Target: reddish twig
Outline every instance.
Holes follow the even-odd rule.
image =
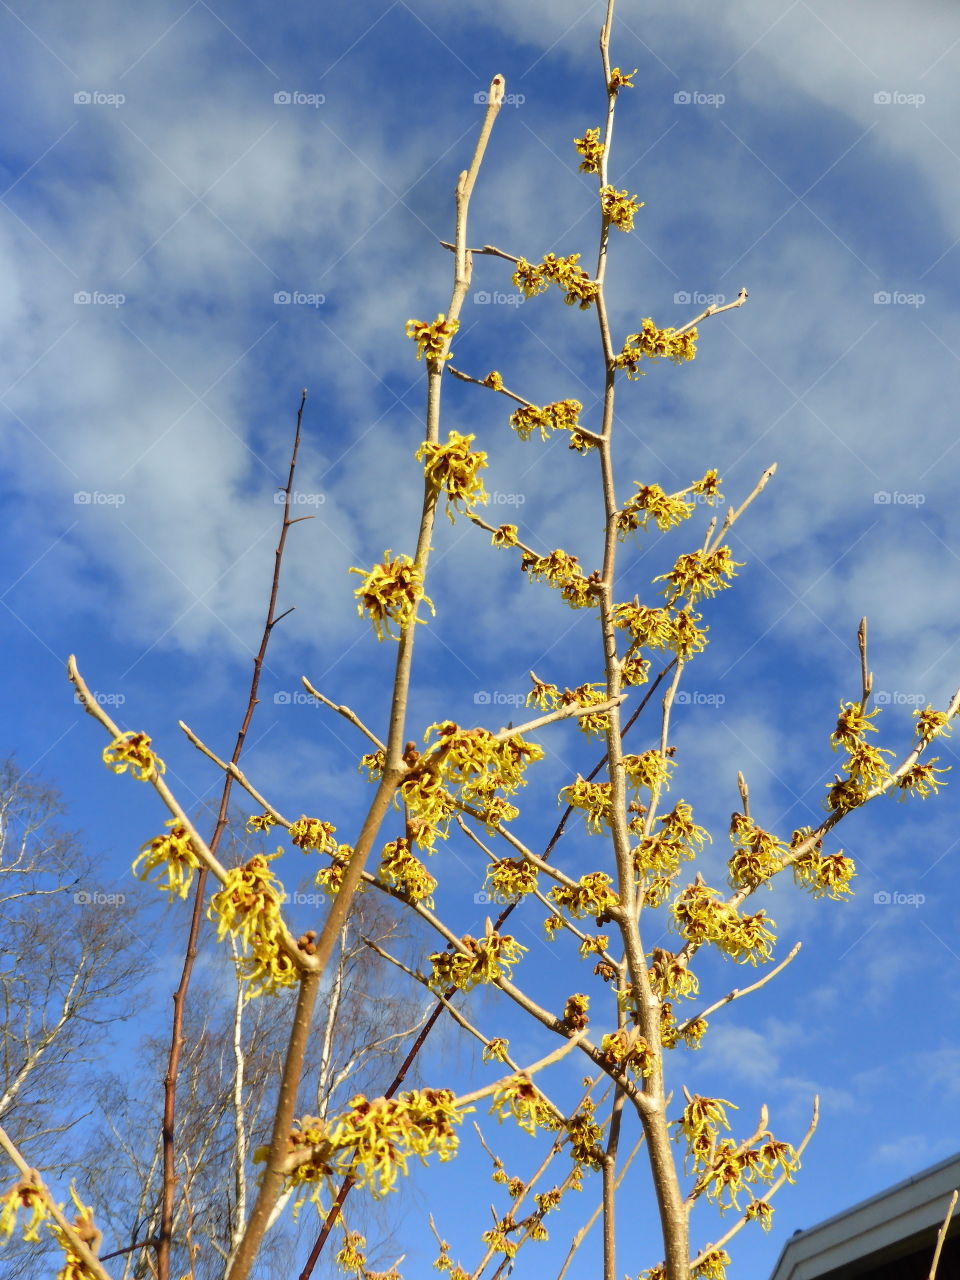
[[[196,956],[208,871],[203,866],[198,874],[180,982],[173,998],[174,1007],[170,1046],[164,1083],[164,1108],[162,1130],[163,1158],[162,1204],[160,1229],[155,1242],[158,1280],[170,1280],[170,1257],[175,1209],[176,1165],[175,1127],[176,1117],[176,1093],[180,1060],[184,1041],[183,1026],[186,1001]],[[291,518],[291,497],[301,435],[302,418],[307,392],[303,390],[297,414],[295,437],[292,450],[285,493],[283,520],[277,546],[269,604],[259,649],[254,659],[253,671],[245,714],[237,736],[231,760],[235,765],[239,761],[258,699],[258,690],[267,647],[274,627],[290,610],[276,617],[281,565],[289,527],[306,517]],[[224,779],[216,825],[208,847],[215,854],[227,825],[229,802],[234,780],[228,772]]]

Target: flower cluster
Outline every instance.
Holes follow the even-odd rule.
[[[648,972],[651,986],[660,999],[664,1001],[672,997],[696,997],[700,987],[697,978],[689,969],[685,960],[676,954],[661,948],[654,948],[650,957],[651,962]]]
[[[679,333],[671,327],[659,329],[649,317],[642,321],[640,332],[628,335],[621,351],[615,358],[615,367],[625,369],[628,379],[634,380],[644,375],[640,365],[642,358],[667,358],[676,364],[695,359],[698,330],[694,328]]]
[[[498,527],[493,533],[491,537],[491,542],[493,546],[506,548],[510,547],[514,547],[518,545],[518,526],[513,524],[505,524]]]
[[[670,772],[675,763],[656,748],[639,754],[627,754],[622,757],[622,764],[626,778],[631,785],[636,788],[644,787],[652,791],[658,791],[663,787],[669,788]]]
[[[618,191],[611,185],[606,185],[600,188],[600,200],[603,217],[624,233],[633,230],[635,213],[645,205],[636,195],[630,197],[626,189]]]
[[[630,635],[632,647],[653,649],[659,652],[670,648],[683,662],[706,648],[706,628],[698,628],[696,624],[701,620],[701,616],[686,608],[676,611],[666,607],[658,608],[640,605],[638,601],[615,604],[613,612],[613,619],[616,626]]]
[[[502,1120],[508,1115],[512,1115],[520,1127],[534,1136],[538,1128],[555,1131],[560,1127],[560,1120],[552,1106],[527,1076],[519,1074],[508,1078],[499,1085],[494,1093],[490,1112]]]
[[[597,603],[596,596],[599,575],[595,573],[588,577],[584,575],[577,557],[569,554],[560,549],[556,549],[547,556],[541,557],[526,553],[521,560],[521,570],[527,573],[531,580],[541,580],[558,589],[563,599],[573,608],[589,607]]]
[[[602,1163],[603,1155],[600,1145],[603,1135],[603,1129],[595,1120],[595,1105],[592,1100],[586,1099],[581,1105],[579,1111],[566,1122],[566,1130],[570,1140],[570,1148],[573,1159],[578,1163],[594,1169],[599,1169]]]
[[[595,783],[587,781],[578,775],[575,782],[562,789],[558,797],[569,805],[584,812],[587,831],[599,835],[603,823],[608,825],[611,814],[611,783]]]
[[[227,871],[224,887],[210,899],[207,916],[217,924],[217,940],[221,941],[228,933],[238,939],[249,952],[239,960],[239,975],[250,984],[249,996],[271,993],[282,987],[295,984],[297,976],[293,962],[282,946],[284,931],[280,908],[285,898],[282,886],[270,870],[268,862],[281,855],[279,851],[272,855],[256,855],[245,864]]]
[[[441,312],[434,323],[430,324],[414,319],[407,320],[406,334],[417,343],[417,360],[426,355],[428,360],[448,360],[452,354],[448,351],[444,354],[445,349],[459,328],[459,322],[455,320],[446,320],[445,315]]]
[[[575,689],[565,688],[561,691],[557,686],[534,679],[534,688],[527,697],[526,706],[535,705],[546,712],[575,705],[583,707],[602,704],[607,701],[607,693],[605,685],[599,682],[585,683]],[[604,735],[609,725],[608,712],[598,712],[577,716],[577,725],[587,736]]]
[[[303,815],[289,827],[288,833],[292,843],[306,852],[312,850],[324,853],[334,853],[338,843],[332,838],[337,828],[330,823]]]
[[[409,842],[405,837],[401,837],[386,844],[382,850],[378,878],[384,883],[392,887],[409,901],[422,904],[431,910],[434,905],[432,895],[438,882],[426,869],[423,863],[410,851]]]
[[[348,844],[342,844],[335,847],[332,853],[332,860],[329,865],[321,868],[315,875],[314,883],[321,888],[332,898],[339,894],[350,857],[354,849]],[[358,887],[362,889],[362,884]]]
[[[584,1030],[589,1022],[588,1012],[590,1000],[589,995],[582,993],[575,993],[567,998],[561,1023],[566,1031],[573,1033]]]
[[[489,1040],[482,1051],[482,1060],[485,1062],[492,1062],[497,1061],[506,1063],[509,1051],[509,1041],[500,1037],[496,1037]]]
[[[159,774],[163,774],[166,768],[165,763],[151,751],[151,739],[145,733],[130,731],[119,735],[103,750],[102,757],[104,761],[115,773],[123,773],[129,768],[131,772],[138,780],[151,781]]]
[[[851,894],[849,882],[856,873],[854,861],[844,856],[842,851],[828,855],[822,854],[822,843],[819,839],[808,849],[794,857],[792,867],[795,883],[811,892],[815,898],[828,897],[837,900]],[[811,834],[810,828],[801,828],[794,832],[791,841],[791,850],[795,849],[808,839]]]
[[[443,491],[447,499],[447,514],[450,521],[454,521],[453,509],[462,509],[461,505],[487,504],[488,498],[478,471],[488,466],[486,453],[469,449],[475,435],[464,436],[455,431],[449,431],[447,444],[424,442],[415,455],[417,460],[424,460],[425,479],[438,491]]]
[[[358,598],[358,614],[362,617],[366,611],[373,624],[378,640],[383,640],[385,634],[398,638],[414,618],[418,602],[423,601],[435,613],[432,601],[424,594],[422,571],[408,555],[402,554],[391,560],[391,552],[388,548],[384,554],[384,560],[369,571],[354,567],[349,572],[361,574],[364,583],[353,592]],[[397,627],[396,637],[391,629],[391,623]]]
[[[522,257],[518,259],[513,281],[526,297],[533,297],[545,291],[551,282],[556,284],[565,292],[564,302],[568,305],[578,304],[581,310],[588,309],[598,296],[599,286],[579,264],[580,253],[563,257],[550,253],[545,255],[540,264],[532,264]]]
[[[550,890],[549,897],[560,907],[564,909],[574,918],[593,916],[600,925],[607,916],[607,913],[618,905],[618,897],[611,887],[612,879],[606,872],[593,872],[582,875],[576,886],[556,885]]]
[[[467,935],[460,940],[464,950],[446,951],[430,955],[431,972],[428,982],[434,989],[443,990],[451,986],[467,992],[480,983],[494,983],[511,977],[512,968],[521,958],[522,953],[529,949],[520,944],[510,935],[501,935],[494,932],[480,939]]]
[[[624,72],[618,67],[614,67],[611,72],[608,84],[608,89],[611,94],[617,94],[621,88],[633,88],[632,77],[637,74],[637,67],[628,73]]]
[[[670,908],[678,930],[687,941],[699,945],[708,941],[738,963],[748,962],[752,964],[769,961],[775,936],[767,926],[773,924],[762,910],[752,915],[741,916],[734,907],[720,899],[719,891],[696,881],[684,889]]]
[[[748,888],[752,890],[767,881],[783,867],[786,850],[782,842],[741,813],[734,813],[731,818],[730,838],[736,849],[728,863],[730,883],[733,889]]]
[[[929,704],[923,709],[914,711],[913,715],[918,720],[915,728],[916,734],[923,745],[927,745],[934,737],[950,733],[949,713],[938,711]]]
[[[681,555],[676,561],[673,569],[667,574],[658,576],[654,581],[666,581],[665,594],[672,597],[683,596],[692,605],[701,597],[708,598],[731,585],[729,580],[735,575],[735,569],[741,566],[741,562],[734,562],[729,547],[721,546],[712,551],[699,550]]]
[[[586,129],[584,138],[575,138],[574,143],[576,150],[583,158],[579,166],[580,171],[588,173],[597,174],[601,173],[601,164],[606,144],[600,141],[600,128]]]
[[[277,820],[270,811],[257,815],[251,815],[247,820],[245,825],[247,832],[251,834],[264,832],[268,831],[278,824]]]
[[[350,1099],[349,1110],[329,1125],[318,1118],[306,1116],[288,1137],[290,1156],[300,1157],[288,1177],[292,1185],[323,1181],[334,1173],[349,1174],[359,1187],[369,1187],[373,1196],[379,1198],[394,1188],[399,1175],[406,1175],[411,1155],[425,1163],[429,1154],[436,1153],[442,1162],[455,1157],[459,1140],[454,1126],[460,1124],[466,1112],[458,1108],[454,1092],[444,1089],[423,1089],[403,1092],[396,1097],[369,1100],[361,1093]]]
[[[684,500],[681,494],[668,495],[658,484],[644,485],[635,482],[636,492],[623,506],[616,518],[618,533],[621,539],[631,532],[646,528],[649,520],[653,519],[661,531],[665,531],[679,524],[693,514],[694,505]]]
[[[583,407],[579,400],[567,399],[548,404],[542,407],[532,404],[523,405],[510,416],[510,424],[522,440],[528,440],[534,430],[539,430],[541,439],[546,440],[554,430],[564,430],[575,431],[579,425],[578,419]]]
[[[834,781],[828,785],[827,809],[846,813],[864,803],[873,789],[881,786],[890,778],[890,770],[884,756],[894,756],[892,750],[874,747],[866,738],[867,732],[876,732],[878,727],[871,722],[879,712],[879,708],[870,713],[865,713],[862,703],[841,703],[837,725],[831,737],[831,745],[834,751],[842,747],[848,753],[844,766],[847,777],[835,776]]]
[[[18,1215],[21,1210],[29,1211],[30,1217],[22,1226],[22,1239],[28,1243],[38,1243],[40,1238],[38,1234],[39,1229],[50,1217],[47,1199],[44,1190],[27,1179],[20,1179],[0,1197],[0,1237],[4,1242],[9,1240],[16,1228]]]
[[[490,863],[488,869],[484,887],[490,886],[495,894],[517,900],[534,892],[537,887],[537,868],[531,863],[523,859],[514,859],[504,858]]]
[[[615,1032],[607,1034],[602,1038],[600,1046],[608,1068],[618,1074],[628,1071],[639,1077],[646,1078],[652,1073],[655,1063],[655,1054],[643,1037],[629,1031],[625,1028],[620,1028]]]
[[[186,898],[193,878],[193,874],[200,864],[192,846],[189,832],[175,819],[169,819],[165,825],[172,829],[167,834],[158,836],[143,845],[139,855],[132,864],[133,873],[146,881],[154,871],[159,873],[155,882],[157,887],[168,894],[171,901],[175,897]],[[138,867],[142,862],[144,866],[138,872]]]

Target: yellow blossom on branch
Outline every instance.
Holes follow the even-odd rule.
[[[328,822],[306,816],[302,816],[290,826],[288,834],[293,844],[305,851],[313,850],[323,853],[333,852],[336,848],[336,841],[332,838],[337,828]]]
[[[348,571],[364,576],[363,584],[353,592],[358,598],[358,614],[362,617],[365,611],[373,623],[378,640],[383,640],[385,634],[397,639],[414,618],[417,606],[422,600],[435,615],[433,603],[423,590],[423,574],[408,555],[400,554],[392,560],[389,548],[384,555],[384,560],[369,571],[354,567]],[[398,628],[395,636],[391,626]],[[416,622],[424,622],[422,618],[416,618]]]
[[[618,905],[619,899],[611,887],[612,878],[604,872],[592,872],[582,876],[577,884],[572,886],[556,885],[550,891],[549,897],[560,907],[564,908],[574,919],[589,915],[597,918],[599,923],[609,911]]]
[[[150,781],[158,774],[163,774],[166,768],[165,763],[152,752],[151,739],[145,733],[130,731],[117,736],[104,750],[102,756],[104,762],[116,773],[123,773],[129,768],[137,780]]]
[[[491,539],[492,545],[505,548],[518,546],[518,526],[513,524],[505,524],[498,527],[493,533]]]
[[[486,504],[489,498],[477,473],[488,465],[486,453],[469,449],[475,435],[464,436],[455,431],[449,431],[447,444],[424,442],[415,455],[417,460],[423,460],[426,479],[433,488],[444,493],[447,499],[447,514],[450,521],[454,521],[453,508],[462,509],[478,503]]]
[[[539,1128],[555,1131],[559,1126],[559,1119],[548,1102],[529,1078],[523,1075],[515,1075],[500,1085],[494,1093],[490,1112],[501,1120],[512,1114],[520,1127],[533,1136]]]
[[[526,949],[511,936],[492,933],[478,940],[468,935],[460,940],[467,951],[446,951],[430,955],[431,969],[428,984],[435,989],[442,990],[450,985],[467,992],[480,983],[496,983],[503,978],[510,979],[514,965],[518,963]]]
[[[670,572],[656,577],[653,581],[666,581],[665,595],[674,594],[685,597],[691,606],[702,597],[709,598],[721,590],[728,588],[736,568],[742,567],[742,563],[733,561],[729,547],[721,546],[710,552],[699,550],[681,555]]]
[[[677,364],[694,359],[696,354],[696,342],[699,336],[696,327],[679,334],[671,326],[660,330],[651,318],[644,318],[639,332],[627,336],[621,351],[615,358],[614,367],[624,369],[629,380],[635,380],[644,375],[639,362],[645,357],[649,359],[666,358]]]
[[[432,896],[438,882],[426,869],[423,863],[410,851],[409,842],[405,837],[401,837],[384,845],[377,877],[384,883],[390,885],[409,901],[420,903],[430,909],[435,905]]]
[[[661,531],[665,531],[679,524],[693,514],[694,504],[685,501],[680,494],[669,495],[658,485],[641,485],[635,481],[637,492],[625,504],[617,515],[616,522],[619,538],[623,538],[630,532],[646,528],[649,520],[653,519]]]
[[[605,148],[604,144],[600,140],[600,127],[585,130],[584,138],[574,138],[574,144],[577,151],[583,158],[579,166],[580,171],[597,174],[601,172],[601,164]]]
[[[175,819],[169,819],[165,825],[172,828],[168,834],[159,836],[146,843],[132,865],[132,872],[145,880],[155,871],[161,872],[156,881],[157,887],[168,894],[171,900],[175,897],[186,898],[196,869],[201,865],[193,849],[188,831]],[[142,862],[144,867],[138,871],[138,867]]]
[[[628,73],[624,72],[617,66],[612,69],[608,83],[609,93],[614,94],[618,93],[621,88],[633,88],[632,77],[637,74],[637,67]]]
[[[417,360],[421,359],[425,354],[428,360],[448,360],[452,356],[448,349],[449,343],[459,328],[459,322],[455,320],[447,321],[444,314],[440,313],[431,325],[411,318],[406,325],[406,334],[417,343]]]
[[[628,232],[633,229],[635,213],[646,204],[635,195],[630,198],[626,189],[618,191],[611,185],[604,185],[600,190],[601,210],[605,219],[622,232]]]
[[[269,862],[280,856],[282,849],[272,855],[256,855],[245,864],[227,871],[224,887],[210,899],[207,915],[217,926],[217,940],[221,941],[229,933],[247,949],[248,955],[241,958],[241,976],[251,984],[250,994],[271,993],[281,987],[295,984],[297,976],[293,962],[282,949],[283,927],[281,907],[286,898],[283,888],[268,866]]]
[[[563,429],[573,431],[579,426],[578,417],[582,410],[582,403],[573,399],[567,399],[539,407],[532,404],[522,406],[511,415],[510,423],[521,439],[527,440],[534,430],[539,430],[541,439],[546,440],[554,430]]]

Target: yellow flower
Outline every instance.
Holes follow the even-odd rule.
[[[505,524],[498,527],[492,535],[491,540],[492,545],[500,547],[514,547],[518,545],[518,526],[511,524]]]
[[[645,202],[639,200],[637,196],[628,196],[627,190],[618,191],[611,185],[606,185],[600,188],[600,200],[603,216],[614,226],[625,233],[633,229],[635,213],[643,207]]]
[[[323,853],[331,852],[336,849],[336,842],[333,838],[336,828],[330,823],[306,816],[302,816],[291,825],[288,832],[291,842],[305,851],[314,850]]]
[[[450,341],[459,328],[459,322],[455,320],[447,321],[441,312],[434,323],[430,324],[414,319],[407,320],[406,334],[417,343],[417,360],[426,355],[428,361],[444,361],[451,358],[452,353],[447,350]]]
[[[132,865],[133,873],[146,881],[153,871],[161,871],[156,882],[157,887],[168,894],[171,901],[175,897],[186,898],[193,878],[193,872],[200,864],[192,846],[188,831],[175,819],[169,819],[165,825],[172,828],[168,834],[156,837],[142,846],[141,852]],[[140,863],[145,863],[141,871],[136,870]]]
[[[528,950],[511,936],[493,933],[478,940],[466,934],[461,940],[468,954],[458,951],[447,951],[430,955],[431,972],[428,982],[435,989],[443,990],[450,985],[467,992],[480,983],[495,983],[503,978],[510,979],[514,965],[519,962],[522,953]]]
[[[165,773],[165,763],[151,751],[151,739],[144,733],[129,731],[118,736],[103,750],[103,761],[116,773],[124,773],[129,767],[138,780],[151,781],[156,775]]]
[[[621,88],[633,88],[632,77],[637,74],[637,67],[628,73],[622,72],[619,67],[614,67],[611,72],[610,78],[608,82],[608,89],[611,94],[617,94]]]
[[[628,379],[634,380],[644,375],[639,366],[642,358],[669,358],[673,363],[678,364],[695,359],[698,330],[694,328],[678,334],[672,327],[661,329],[657,327],[651,318],[645,318],[638,333],[628,335],[620,353],[615,359],[615,367],[625,369]]]
[[[575,149],[584,158],[578,168],[583,172],[599,174],[601,170],[601,163],[605,148],[600,139],[600,129],[598,128],[587,129],[583,138],[574,138]]]
[[[207,914],[217,925],[217,938],[220,942],[229,933],[239,940],[249,953],[240,959],[240,976],[251,984],[250,995],[256,995],[294,984],[298,978],[293,962],[282,949],[283,927],[280,907],[286,897],[282,886],[268,867],[268,862],[280,856],[282,849],[272,855],[256,855],[245,864],[227,871],[224,887],[210,899]]]
[[[478,472],[488,466],[485,452],[472,452],[469,447],[476,436],[465,436],[450,430],[447,444],[424,442],[415,455],[418,460],[425,460],[425,475],[432,488],[445,493],[447,500],[447,514],[452,524],[454,520],[452,508],[462,509],[460,505],[487,504],[488,498]]]
[[[582,405],[579,401],[567,399],[539,407],[533,404],[522,406],[510,416],[510,425],[514,428],[521,439],[527,440],[534,430],[539,430],[541,439],[546,440],[555,429],[575,430],[578,425],[578,416],[582,410]]]
[[[735,577],[735,569],[742,566],[742,562],[733,562],[729,547],[721,546],[710,552],[699,550],[679,556],[670,573],[656,577],[653,581],[666,581],[665,595],[675,594],[687,597],[688,603],[692,605],[701,597],[709,598],[732,584],[724,579]]]
[[[353,566],[349,572],[360,574],[364,579],[363,584],[353,592],[358,598],[358,614],[362,617],[365,611],[372,621],[378,640],[383,640],[385,634],[397,639],[413,620],[423,622],[423,618],[415,618],[416,606],[422,601],[436,614],[432,601],[423,592],[423,573],[406,554],[400,554],[392,560],[389,548],[384,555],[384,560],[368,571]],[[396,636],[391,629],[391,624],[397,627]]]

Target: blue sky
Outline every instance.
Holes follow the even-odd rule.
[[[11,67],[0,88],[6,131],[0,159],[3,366],[0,408],[5,551],[0,587],[5,725],[0,746],[55,782],[114,882],[162,819],[153,796],[102,769],[100,732],[75,704],[63,673],[68,652],[126,727],[149,729],[185,803],[209,801],[219,782],[175,728],[181,717],[224,754],[231,747],[265,603],[299,389],[310,388],[297,490],[311,519],[292,532],[280,607],[297,606],[274,639],[245,765],[282,810],[332,819],[348,840],[366,796],[354,764],[364,745],[344,723],[295,700],[300,674],[381,726],[392,654],[357,617],[347,568],[414,545],[424,380],[403,324],[444,310],[450,293],[453,183],[469,158],[482,111],[473,98],[501,72],[515,101],[501,110],[471,211],[471,240],[537,259],[546,251],[596,253],[595,191],[569,141],[603,118],[597,39],[603,7],[566,0],[289,4],[281,12],[164,0],[143,10],[101,0],[81,7],[2,5],[0,27]],[[713,644],[684,679],[692,700],[676,714],[677,794],[715,831],[718,867],[740,767],[749,777],[757,820],[783,834],[815,818],[834,762],[827,743],[840,699],[858,695],[857,622],[866,613],[886,746],[906,744],[916,703],[944,706],[959,682],[956,392],[960,344],[960,147],[956,135],[960,16],[948,3],[659,3],[619,0],[612,61],[640,73],[619,106],[610,179],[646,200],[634,233],[615,242],[607,295],[619,334],[646,316],[680,325],[701,309],[695,296],[751,293],[747,306],[705,323],[693,365],[661,368],[619,392],[618,463],[624,493],[634,479],[678,489],[715,465],[734,499],[774,460],[779,472],[732,539],[743,568],[733,590],[707,610]],[[788,1235],[952,1152],[957,1078],[956,792],[933,801],[877,805],[842,826],[839,843],[860,865],[855,902],[814,904],[779,886],[769,898],[782,949],[803,939],[801,958],[772,985],[722,1014],[687,1076],[692,1088],[738,1101],[746,1125],[764,1099],[780,1136],[800,1136],[812,1092],[823,1094],[823,1120],[796,1187],[779,1195],[772,1235],[742,1233],[733,1274],[766,1275]],[[600,677],[593,622],[532,585],[467,522],[440,522],[430,588],[439,614],[420,634],[410,736],[443,717],[500,728],[529,671],[570,684]],[[494,366],[532,401],[577,397],[595,426],[602,378],[594,318],[546,297],[518,304],[506,264],[478,257],[455,362],[480,377]],[[600,505],[593,459],[513,438],[498,400],[452,381],[445,389],[445,426],[477,433],[501,520],[518,519],[539,545],[596,559]],[[593,760],[573,728],[551,728],[526,831],[550,829],[557,790]],[[437,857],[451,922],[476,930],[482,866],[454,839]],[[688,547],[683,534],[629,545],[620,558],[626,599]],[[518,923],[533,987],[563,1002],[535,910]],[[445,1226],[467,1264],[480,1222]],[[743,971],[720,965],[709,971],[716,995],[744,981]],[[577,829],[564,857],[578,867],[595,852]],[[633,1273],[660,1257],[627,1248],[621,1265]],[[876,903],[876,893],[924,895],[920,906]]]

